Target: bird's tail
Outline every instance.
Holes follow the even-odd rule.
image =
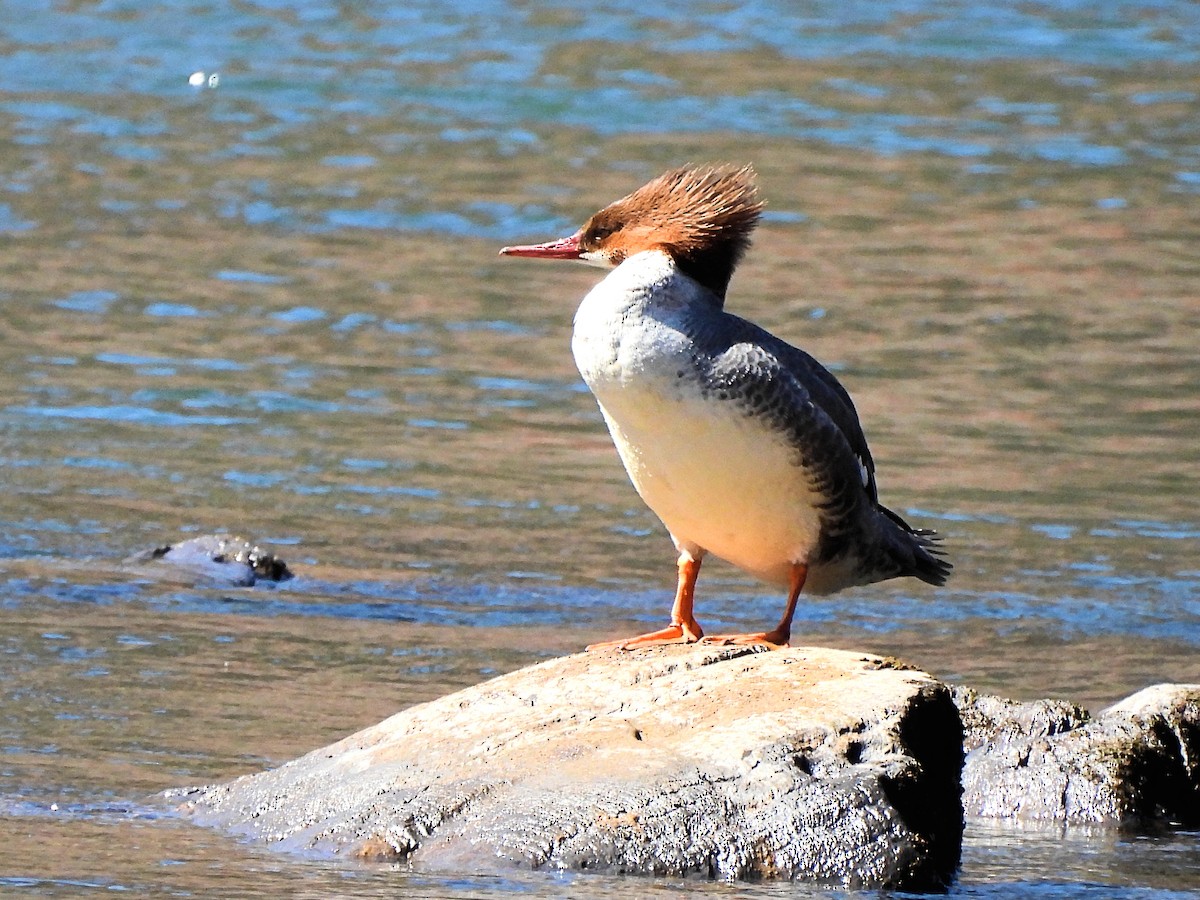
[[[943,585],[954,567],[945,558],[941,544],[942,538],[934,530],[913,528],[899,515],[883,506],[877,506],[878,510],[893,526],[889,550],[894,562],[901,570],[898,574],[902,576],[912,576],[932,585]]]

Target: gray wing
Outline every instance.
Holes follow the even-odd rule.
[[[827,468],[830,480],[844,487],[847,482],[861,486],[872,504],[879,503],[874,462],[852,400],[838,379],[810,355],[740,317],[724,313],[720,327],[708,330],[696,345],[705,358],[705,369],[713,387],[765,418],[787,435],[800,452],[821,461],[819,468]]]
[[[943,584],[952,567],[942,558],[936,534],[930,531],[913,528],[897,514],[879,504],[873,460],[851,398],[838,379],[811,356],[739,317],[722,314],[724,320],[707,329],[696,344],[706,389],[717,393],[718,398],[737,403],[748,413],[778,429],[796,449],[822,500],[822,547],[818,554],[831,558],[856,543],[864,528],[877,534],[874,542],[867,548],[873,580],[908,574],[934,585]]]

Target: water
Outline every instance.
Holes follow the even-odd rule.
[[[220,780],[282,762],[418,702],[598,639],[642,630],[665,616],[675,573],[668,539],[631,490],[568,354],[571,311],[597,275],[584,268],[498,259],[499,245],[562,236],[595,208],[680,161],[743,160],[757,165],[770,214],[731,290],[730,305],[825,359],[854,393],[876,456],[885,501],[945,535],[957,572],[944,590],[897,582],[806,602],[796,618],[802,640],[900,655],[947,679],[1022,698],[1060,695],[1098,708],[1152,682],[1200,681],[1197,336],[1200,325],[1200,8],[1184,2],[673,4],[201,4],[0,4],[0,329],[0,831],[0,893],[357,896],[827,896],[796,885],[735,886],[547,875],[441,878],[277,855],[169,818],[148,797],[167,787]],[[1197,835],[1018,828],[971,822],[957,896],[1075,898],[1200,896]],[[272,545],[299,574],[281,587],[219,588],[121,565],[135,550],[226,529]],[[701,581],[697,613],[711,629],[760,627],[778,616],[779,595],[714,562]]]

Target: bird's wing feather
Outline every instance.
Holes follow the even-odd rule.
[[[772,410],[781,418],[780,425],[788,430],[810,428],[816,424],[835,429],[849,451],[856,457],[863,487],[872,503],[878,504],[874,462],[851,397],[837,378],[812,356],[740,317],[725,314],[723,327],[713,330],[712,335],[720,334],[719,344],[706,343],[714,374],[742,393],[769,393]],[[756,365],[746,366],[746,356],[749,352],[757,356]],[[815,414],[819,422],[812,423]]]

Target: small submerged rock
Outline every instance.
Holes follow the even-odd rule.
[[[163,545],[134,555],[125,560],[126,565],[159,564],[171,566],[178,572],[202,580],[230,586],[251,586],[260,581],[279,582],[293,577],[285,562],[274,554],[240,537],[229,535],[204,535],[169,545]]]

